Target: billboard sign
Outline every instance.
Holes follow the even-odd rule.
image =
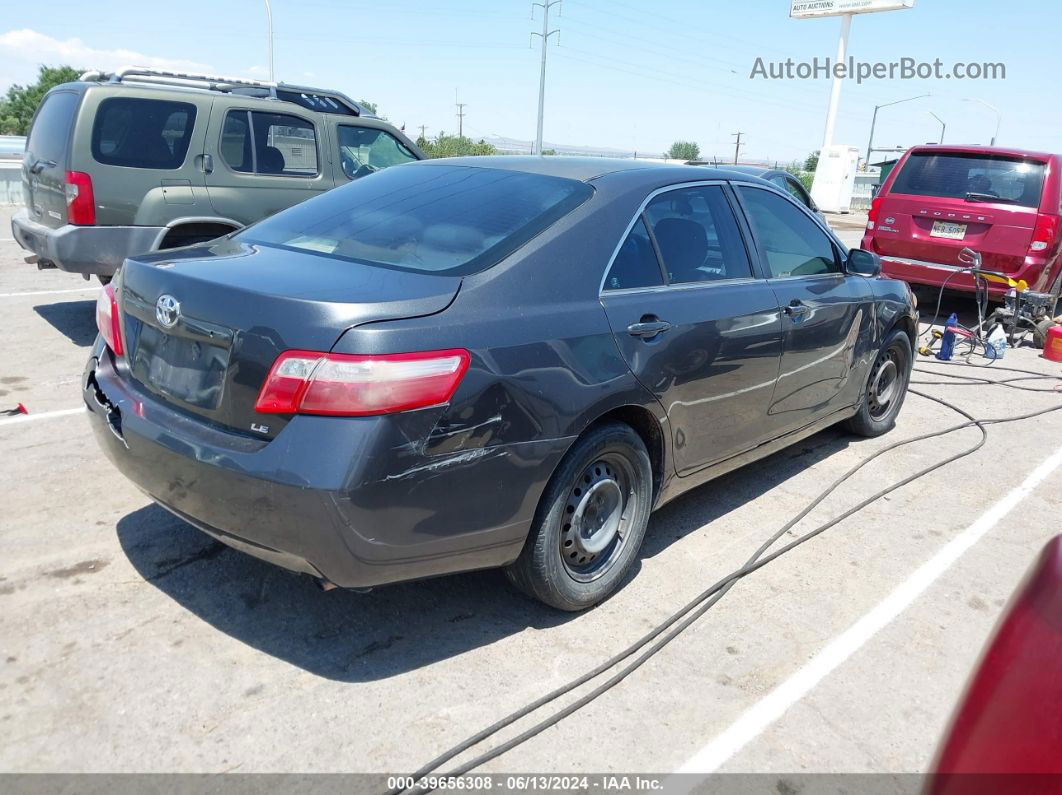
[[[790,18],[809,18],[899,10],[912,8],[915,0],[791,0]]]

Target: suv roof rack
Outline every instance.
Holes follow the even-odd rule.
[[[131,82],[164,85],[246,95],[295,103],[308,109],[326,113],[373,117],[358,104],[345,95],[337,91],[270,81],[262,81],[246,78],[222,76],[135,66],[126,66],[113,72],[89,71],[82,74],[79,80],[116,83]]]

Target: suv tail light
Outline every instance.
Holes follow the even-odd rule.
[[[119,313],[113,286],[109,284],[101,289],[96,302],[96,322],[100,334],[109,348],[118,356],[124,355],[120,331],[120,322]]]
[[[274,363],[257,399],[255,410],[260,413],[287,414],[312,414],[342,416],[366,416],[392,413],[438,405],[449,401],[470,364],[467,350],[455,349],[430,352],[381,355],[330,354],[304,351],[288,351],[281,354]]]
[[[65,175],[65,195],[68,208],[67,213],[68,223],[75,225],[95,225],[95,209],[93,189],[90,176],[84,172],[67,171]]]
[[[879,213],[882,200],[881,196],[876,198],[872,199],[871,206],[868,212],[868,222],[866,228],[867,231],[872,231],[875,227]]]
[[[1036,216],[1032,239],[1029,249],[1030,253],[1042,252],[1052,248],[1057,239],[1059,230],[1059,216],[1041,213]]]

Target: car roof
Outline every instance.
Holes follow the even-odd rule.
[[[1012,157],[1025,157],[1043,160],[1058,159],[1061,155],[1054,153],[1005,147],[995,147],[972,145],[955,145],[927,144],[912,147],[907,153],[921,153],[925,152],[940,153],[949,153],[990,155],[1000,155]]]
[[[447,165],[510,170],[573,179],[586,182],[612,173],[636,171],[673,174],[675,182],[711,179],[729,179],[737,175],[718,169],[633,159],[563,156],[499,156],[470,156],[420,161],[417,166]]]

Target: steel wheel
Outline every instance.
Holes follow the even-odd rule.
[[[898,398],[902,396],[907,365],[905,352],[895,343],[881,353],[875,363],[871,378],[868,398],[870,415],[875,420],[881,420],[889,414]]]
[[[603,575],[619,557],[628,537],[630,518],[637,510],[637,497],[632,485],[634,477],[629,463],[618,455],[605,455],[586,467],[569,491],[564,511],[564,522],[560,536],[560,553],[565,569],[572,578],[582,582],[589,582]]]

